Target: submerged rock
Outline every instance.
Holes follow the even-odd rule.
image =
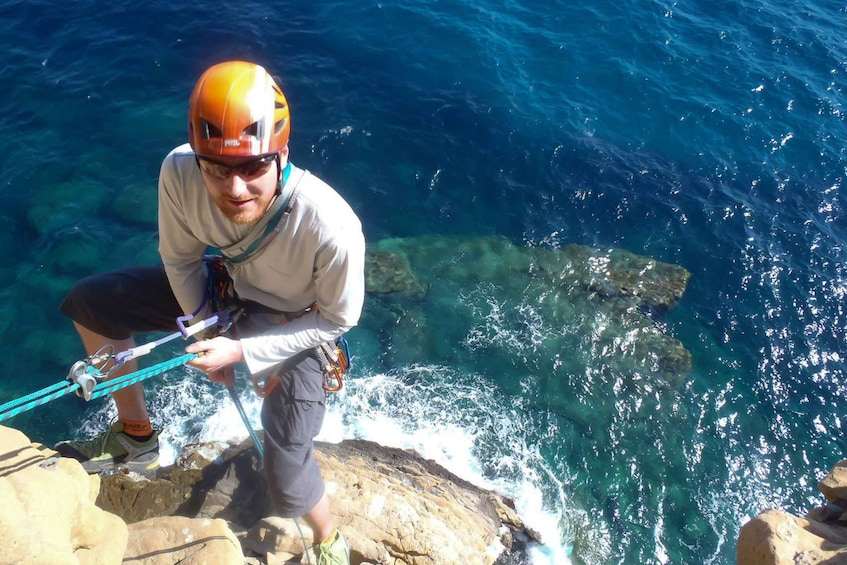
[[[559,250],[551,251],[539,249],[535,250],[538,264],[546,270],[555,272],[554,266],[567,272],[572,280],[578,282],[599,300],[618,298],[633,298],[633,304],[650,312],[665,313],[674,308],[683,295],[690,277],[690,272],[680,266],[661,262],[620,249],[604,249],[571,244]]]
[[[367,292],[376,294],[407,293],[419,298],[423,296],[424,290],[413,273],[407,259],[404,254],[379,251],[369,251],[366,256],[366,264],[365,268]]]
[[[494,355],[532,356],[537,359],[559,359],[561,352],[568,352],[569,359],[563,362],[562,374],[579,374],[587,366],[601,365],[618,374],[652,375],[661,383],[677,385],[686,380],[692,369],[691,354],[679,340],[666,334],[662,326],[663,317],[676,306],[684,293],[691,275],[685,268],[621,250],[572,245],[557,249],[516,246],[503,237],[458,238],[432,237],[383,240],[369,246],[367,275],[370,298],[362,325],[388,337],[390,362],[396,365],[415,363],[428,356],[437,356],[453,362],[461,362],[462,350],[484,350]]]
[[[29,225],[38,235],[43,237],[49,235],[52,231],[68,229],[76,223],[79,217],[97,214],[106,199],[102,196],[109,194],[110,190],[101,182],[92,178],[84,178],[57,184],[49,191],[41,191],[34,195],[33,201],[27,208],[27,217]]]

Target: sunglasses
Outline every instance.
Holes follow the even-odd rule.
[[[264,155],[252,160],[235,165],[227,165],[199,155],[194,155],[199,168],[208,175],[220,179],[228,179],[234,175],[237,175],[247,180],[253,179],[266,173],[269,169],[272,163],[279,158],[279,153],[271,153],[273,154]]]

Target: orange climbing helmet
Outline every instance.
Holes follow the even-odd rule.
[[[189,102],[189,144],[198,155],[237,157],[247,157],[265,155],[279,151],[289,142],[290,122],[289,108],[284,94],[273,78],[263,67],[253,63],[238,61],[219,63],[206,70],[196,83]]]

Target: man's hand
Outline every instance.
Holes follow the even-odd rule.
[[[219,336],[209,340],[202,340],[191,344],[185,348],[185,353],[198,353],[198,357],[189,362],[190,365],[204,371],[213,382],[218,382],[230,386],[234,385],[234,372],[232,365],[243,360],[243,354],[240,341],[225,337]]]
[[[234,369],[230,366],[219,369],[213,370],[207,373],[209,380],[216,383],[225,385],[230,388],[235,387],[235,376]]]

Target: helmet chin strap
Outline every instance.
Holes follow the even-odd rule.
[[[275,159],[277,166],[277,186],[275,194],[277,198],[282,192],[282,190],[285,180],[283,173],[282,157],[280,152],[278,152]],[[286,161],[285,166],[289,165],[288,164],[288,160],[286,155],[285,159]]]
[[[283,188],[288,176],[288,172],[290,169],[290,164],[288,158],[287,146],[279,151],[276,156],[277,170],[277,185],[276,196],[282,195]]]

